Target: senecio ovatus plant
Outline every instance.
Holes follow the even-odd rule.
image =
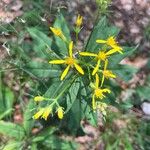
[[[80,114],[86,114],[80,118],[88,117],[88,113],[100,111],[105,117],[107,113],[108,106],[111,102],[111,94],[114,95],[113,91],[111,86],[118,74],[113,67],[116,67],[121,60],[125,57],[131,53],[129,49],[126,50],[120,46],[116,40],[116,36],[118,32],[118,29],[114,27],[110,27],[106,26],[106,18],[103,18],[97,22],[85,46],[81,50],[77,47],[79,35],[83,28],[83,17],[79,15],[77,16],[73,30],[74,34],[71,36],[75,38],[71,39],[68,27],[67,26],[65,20],[62,15],[59,15],[55,22],[53,27],[50,27],[50,31],[54,34],[54,45],[51,49],[52,57],[47,65],[50,65],[52,69],[56,68],[57,72],[56,76],[49,90],[44,95],[36,96],[34,99],[35,102],[42,103],[38,108],[37,112],[33,116],[34,119],[42,118],[46,120],[51,116],[57,113],[58,119],[63,119],[64,115],[68,113],[71,109],[74,118],[80,111]],[[122,74],[123,70],[124,69],[120,69]],[[54,51],[55,55],[52,55]]]

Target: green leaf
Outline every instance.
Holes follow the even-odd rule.
[[[37,143],[32,143],[31,146],[31,150],[38,150]]]
[[[75,80],[69,89],[69,90],[66,97],[67,108],[65,112],[66,113],[70,110],[74,102],[77,98],[78,92],[79,92],[80,84],[79,78]]]
[[[60,137],[54,136],[49,136],[48,138],[43,141],[42,145],[50,149],[63,150],[74,150],[78,149],[78,147],[77,143],[73,142],[74,141],[69,141],[62,139],[58,138]]]
[[[23,148],[21,148],[23,143],[22,142],[10,141],[8,144],[7,143],[3,149],[4,150],[21,150]]]
[[[140,86],[136,88],[136,91],[137,93],[140,97],[142,101],[145,100],[149,100],[150,102],[150,86]]]
[[[86,117],[89,123],[93,126],[97,127],[98,119],[97,112],[95,111],[94,113],[93,109],[92,111],[88,105],[89,109],[86,110]]]
[[[46,137],[52,136],[50,135],[55,134],[53,133],[59,129],[55,127],[48,127],[44,129],[38,134],[34,137],[33,136],[32,142],[39,142],[44,140],[48,138]]]
[[[68,92],[65,90],[68,90],[66,89],[70,87],[70,86],[76,78],[76,75],[73,75],[72,77],[71,73],[68,75],[66,75],[70,77],[62,81],[58,78],[55,78],[51,80],[51,85],[50,85],[48,90],[46,91],[44,95],[47,97],[50,97],[55,98],[61,93],[63,92],[61,91]]]
[[[16,124],[8,122],[0,121],[0,133],[12,138],[20,140],[25,136],[25,133],[24,129],[20,126]]]
[[[12,109],[14,101],[15,101],[15,97],[14,94],[10,88],[6,87],[5,88],[5,93],[4,91],[5,95],[5,109],[9,110]]]
[[[11,114],[11,113],[13,110],[14,109],[9,109],[0,114],[0,120]]]
[[[29,102],[27,105],[23,114],[24,114],[23,119],[23,126],[27,135],[30,135],[31,134],[31,130],[33,126],[34,122],[33,118],[32,117],[33,113],[31,111],[35,106],[34,102],[31,98]]]
[[[69,110],[67,114],[66,114],[64,119],[63,122],[65,125],[67,122],[67,127],[71,133],[76,134],[76,133],[81,126],[80,125],[80,121],[84,118],[85,118],[88,105],[87,107],[87,101],[85,101],[85,98],[87,98],[86,92],[84,86],[84,85],[81,80],[78,79],[76,84],[77,88],[77,89],[73,91],[75,92],[71,94],[74,94],[72,95],[74,99],[72,101],[72,97],[70,95],[70,101],[74,102],[72,104],[71,102],[71,107],[69,107]]]
[[[51,47],[52,41],[47,35],[40,31],[36,28],[27,28],[27,30],[33,39],[33,50],[36,52],[37,56],[44,58],[54,58],[54,56],[57,57],[59,56],[51,50]]]
[[[133,76],[136,72],[137,74],[138,69],[135,68],[131,66],[127,65],[119,65],[119,64],[115,67],[110,69],[112,69],[112,70],[117,76],[118,77],[127,82],[128,81],[131,79],[132,79]]]
[[[138,47],[123,47],[123,54],[117,53],[113,54],[115,55],[110,56],[109,61],[110,62],[109,65],[111,68],[115,67],[120,61],[126,57],[130,56],[137,48]]]
[[[15,97],[13,92],[10,88],[5,86],[0,79],[0,119],[1,119],[11,114],[11,113],[13,109],[13,104],[15,101]]]
[[[70,40],[71,42],[70,31],[68,27],[65,19],[62,14],[58,14],[57,17],[57,18],[54,24],[54,27],[59,28],[61,29],[64,35],[67,39],[68,43]],[[55,40],[57,45],[59,49],[58,50],[61,55],[66,56],[68,55],[68,45],[66,45],[66,44],[63,40],[56,36],[55,35]]]
[[[127,110],[128,110],[132,108],[133,106],[132,101],[129,99],[124,102],[120,103],[120,105],[118,105],[122,108],[120,109]]]
[[[23,67],[24,69],[25,70],[29,72],[33,75],[37,77],[37,78],[41,78],[45,79],[43,78],[58,77],[61,73],[61,72],[58,68],[58,67],[53,66],[52,68],[52,64],[51,66],[47,61],[47,63],[35,61],[31,61],[28,63]]]

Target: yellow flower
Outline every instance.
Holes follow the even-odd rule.
[[[44,113],[43,111],[42,117],[43,119],[47,120],[47,119],[49,115],[52,111],[52,108],[51,107],[48,107],[44,108]]]
[[[62,32],[61,29],[52,27],[50,27],[51,31],[57,36],[61,38],[62,40],[66,41],[66,38]]]
[[[106,78],[116,78],[116,77],[115,73],[114,75],[112,71],[108,70],[107,69],[108,64],[108,60],[105,61],[104,69],[102,73],[103,73],[101,84],[101,87],[103,85],[105,77]]]
[[[39,101],[43,101],[45,98],[41,96],[36,96],[35,98],[34,96],[34,101],[38,102]]]
[[[110,93],[111,92],[108,88],[104,88],[104,89],[99,88],[99,77],[96,73],[96,80],[95,84],[94,91],[92,98],[92,105],[93,109],[96,109],[96,103],[95,98],[101,99],[105,98],[104,92],[105,93]]]
[[[78,28],[79,26],[79,29],[83,21],[83,17],[80,15],[78,15],[76,21],[76,23],[75,23]]]
[[[77,61],[73,56],[73,50],[72,52],[73,48],[73,41],[71,41],[69,45],[69,55],[66,59],[62,60],[53,60],[48,62],[51,64],[66,64],[67,66],[65,70],[63,72],[61,76],[61,80],[63,80],[66,76],[70,68],[71,67],[75,67],[78,72],[83,75],[84,73],[83,69],[79,66]]]
[[[63,114],[64,112],[62,107],[58,107],[57,112],[58,118],[61,119],[63,118]]]
[[[42,115],[44,111],[44,108],[41,108],[33,117],[33,119],[39,119]]]
[[[96,40],[97,43],[106,44],[109,46],[110,46],[115,49],[117,48],[118,49],[121,51],[122,49],[118,44],[115,38],[113,37],[115,36],[111,36],[106,40],[100,40],[102,39]]]
[[[97,62],[96,66],[95,66],[93,71],[92,74],[93,75],[95,75],[97,72],[99,68],[101,60],[104,61],[106,61],[108,57],[116,52],[118,52],[122,53],[121,49],[120,49],[117,47],[116,47],[112,49],[107,52],[100,50],[98,54],[87,52],[80,52],[79,54],[82,56],[91,56],[96,58]]]

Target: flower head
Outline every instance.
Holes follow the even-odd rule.
[[[94,90],[92,98],[92,103],[93,109],[96,109],[96,103],[95,98],[100,99],[106,98],[105,97],[104,93],[110,93],[111,91],[107,88],[101,89],[103,88],[99,88],[99,78],[98,74],[96,74],[96,78]]]
[[[58,107],[57,112],[58,118],[60,119],[64,118],[63,117],[64,112],[62,107]]]
[[[48,117],[52,111],[52,107],[48,106],[49,107],[42,108],[32,117],[35,119],[39,119],[40,117],[46,120],[47,120]]]
[[[75,23],[78,28],[79,26],[79,29],[83,21],[83,17],[80,15],[78,15],[76,21],[76,23]]]
[[[51,30],[54,34],[55,35],[59,37],[63,40],[66,41],[66,38],[61,30],[62,29],[51,27],[50,28]]]
[[[69,56],[63,60],[53,60],[48,62],[51,64],[66,64],[67,66],[65,70],[63,72],[61,76],[61,80],[63,80],[66,76],[70,68],[71,67],[75,67],[78,72],[83,75],[84,73],[83,69],[78,65],[78,61],[73,57],[73,41],[71,41],[69,45]]]
[[[43,101],[45,98],[41,96],[36,96],[35,98],[34,96],[34,101],[38,102],[39,101]]]
[[[79,54],[82,56],[90,56],[95,57],[97,62],[96,66],[95,66],[93,71],[92,74],[93,75],[95,75],[97,72],[100,66],[101,61],[106,61],[109,56],[117,52],[121,53],[122,55],[122,48],[117,46],[114,46],[114,48],[106,52],[104,50],[100,50],[98,53],[98,54],[87,52],[80,52]]]
[[[114,37],[115,36],[111,36],[106,40],[102,40],[100,39],[96,40],[96,42],[102,44],[106,44],[111,47],[113,48],[117,48],[121,50],[123,49],[118,45],[118,43]]]

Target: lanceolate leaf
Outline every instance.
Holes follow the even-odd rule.
[[[51,46],[52,42],[51,38],[50,38],[45,34],[41,31],[40,31],[36,28],[27,28],[27,30],[31,36],[33,40],[33,49],[36,53],[38,57],[49,58],[60,57],[55,52],[51,50]]]
[[[24,129],[20,126],[16,124],[8,122],[0,121],[0,133],[12,138],[20,140],[25,136],[25,133]]]
[[[7,143],[3,149],[4,150],[21,150],[22,148],[23,142],[17,142],[19,141],[15,142],[17,141],[11,141]]]
[[[34,121],[32,117],[33,113],[32,114],[32,110],[35,106],[34,102],[31,98],[27,105],[24,111],[23,122],[23,126],[27,135],[31,134],[31,130],[33,126],[34,122]]]
[[[137,74],[138,69],[135,68],[131,66],[127,65],[119,65],[119,64],[113,68],[110,69],[117,75],[117,77],[125,81],[130,81],[128,80],[132,79],[133,76],[136,72]]]
[[[43,62],[35,61],[30,61],[30,62],[26,64],[23,68],[27,71],[29,72],[38,78],[43,78],[58,77],[61,73],[61,72],[57,66],[53,66],[48,63],[48,60],[47,63]]]
[[[124,59],[124,58],[129,56],[138,48],[136,47],[123,47],[123,53],[124,54],[116,53],[113,55],[109,57],[109,63],[110,61],[109,65],[111,68],[115,67],[115,64],[116,66],[119,62],[120,64],[120,61]]]
[[[66,111],[64,112],[67,113],[69,111],[73,104],[76,99],[77,101],[78,92],[79,94],[79,89],[81,84],[79,79],[80,78],[76,79],[69,89],[69,90],[66,97],[67,107]]]
[[[67,39],[67,41],[69,44],[70,39],[71,40],[69,28],[68,27],[66,21],[63,16],[62,14],[58,14],[57,18],[54,24],[54,27],[59,28],[61,29],[64,35]],[[55,40],[57,45],[59,49],[58,50],[60,54],[65,56],[68,55],[68,45],[67,43],[66,43],[61,39],[59,37],[55,36]]]

